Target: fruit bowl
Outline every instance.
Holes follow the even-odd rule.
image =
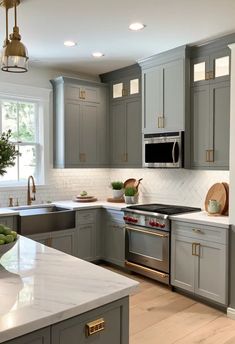
[[[15,245],[18,241],[18,235],[17,237],[13,242],[2,245],[0,245],[0,258],[7,252],[15,246]]]

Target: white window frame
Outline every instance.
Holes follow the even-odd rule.
[[[22,102],[26,102],[37,103],[38,113],[37,115],[38,119],[38,135],[39,133],[38,141],[40,145],[40,153],[37,159],[38,177],[37,186],[44,185],[46,184],[48,176],[47,173],[49,166],[50,150],[45,148],[50,147],[50,142],[49,138],[50,134],[49,128],[50,124],[50,120],[49,116],[51,108],[50,105],[50,99],[51,89],[47,89],[7,83],[0,83],[0,96],[1,100],[9,100]],[[0,181],[0,189],[7,189],[24,188],[28,181]],[[42,166],[40,169],[38,166]]]

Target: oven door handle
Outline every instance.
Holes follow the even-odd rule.
[[[173,164],[175,164],[175,151],[176,143],[177,143],[175,139],[172,150],[172,156]]]
[[[162,238],[168,238],[169,236],[169,234],[161,234],[146,230],[143,230],[135,228],[130,227],[126,227],[127,230],[129,230],[143,233],[152,235]]]

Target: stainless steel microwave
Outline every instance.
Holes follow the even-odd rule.
[[[143,167],[156,168],[182,168],[184,164],[183,150],[184,144],[183,145],[184,137],[184,132],[173,132],[171,133],[147,134],[144,135],[143,163]]]

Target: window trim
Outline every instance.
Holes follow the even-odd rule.
[[[32,86],[28,86],[15,84],[10,83],[0,82],[0,98],[4,99],[37,103],[38,105],[38,122],[39,143],[41,146],[41,153],[38,159],[39,163],[41,167],[40,172],[38,176],[40,182],[37,182],[37,186],[46,186],[48,181],[48,171],[50,164],[50,149],[45,148],[51,146],[50,132],[51,128],[50,123],[50,114],[52,109],[51,104],[51,94],[52,92],[51,88],[40,88]],[[19,188],[23,188],[28,183],[25,181],[18,181],[14,182],[6,181],[0,181],[0,189],[9,190]]]

